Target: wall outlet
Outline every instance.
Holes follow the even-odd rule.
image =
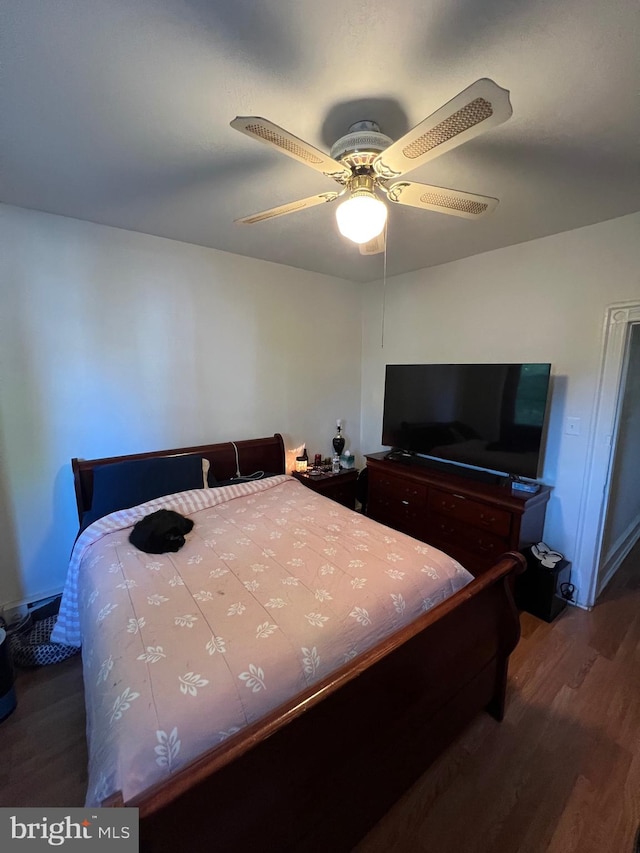
[[[29,606],[26,604],[8,608],[2,608],[2,616],[8,626],[11,626],[19,622],[27,616],[29,612]]]

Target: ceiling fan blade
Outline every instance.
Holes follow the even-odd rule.
[[[235,129],[259,141],[269,145],[275,147],[283,153],[316,170],[340,182],[346,182],[351,176],[351,170],[328,155],[280,127],[261,117],[237,117],[229,124]]]
[[[415,168],[505,121],[511,116],[512,110],[509,98],[509,91],[500,87],[488,78],[482,78],[471,85],[379,154],[373,164],[376,173],[384,179],[390,179],[401,175]]]
[[[469,219],[476,219],[493,211],[499,203],[497,199],[469,193],[462,191],[412,182],[400,181],[384,188],[389,201],[414,207],[457,216]]]
[[[361,255],[374,255],[385,251],[386,241],[386,227],[379,235],[368,242],[363,244],[359,244],[359,250]]]
[[[236,223],[245,224],[253,224],[312,207],[322,203],[334,201],[344,193],[338,192],[328,192],[285,204],[241,218],[234,220]]]

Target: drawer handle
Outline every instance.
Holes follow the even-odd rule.
[[[406,506],[410,505],[409,504],[409,501],[407,500],[402,500],[401,503]]]
[[[450,503],[442,499],[441,504],[441,508],[446,511],[452,511],[456,509],[458,505],[454,502],[450,502]]]
[[[496,520],[495,516],[487,517],[486,518],[484,513],[481,513],[479,517],[480,521],[484,524],[482,525],[488,526],[493,525],[496,521]]]
[[[485,544],[482,540],[478,540],[478,549],[486,553],[492,552],[494,549],[493,543]]]
[[[441,532],[450,535],[454,533],[455,532],[455,528],[446,525],[441,523],[439,526]]]

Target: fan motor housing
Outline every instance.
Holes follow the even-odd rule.
[[[381,132],[378,125],[374,121],[363,120],[350,126],[348,133],[337,140],[333,145],[330,152],[330,156],[337,161],[345,163],[354,169],[365,167],[371,167],[374,160],[378,154],[392,144],[393,140]]]

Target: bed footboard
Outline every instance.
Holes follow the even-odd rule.
[[[264,848],[265,837],[273,851],[349,851],[456,736],[484,708],[499,720],[504,712],[508,659],[519,638],[519,615],[512,596],[513,575],[524,569],[523,556],[510,552],[489,571],[413,623],[273,714],[201,757],[169,780],[126,804],[140,808],[141,850],[156,853],[184,844],[184,828],[188,825],[190,850],[243,851]]]

